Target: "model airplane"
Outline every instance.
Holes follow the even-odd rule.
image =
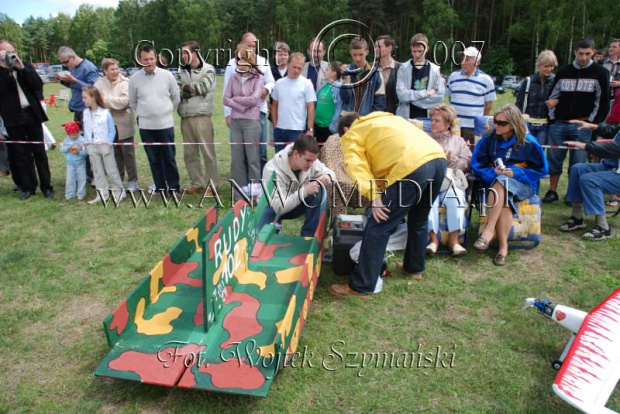
[[[553,367],[559,370],[553,385],[554,392],[565,401],[574,407],[586,413],[617,413],[605,407],[620,377],[620,288],[589,313],[562,305],[556,305],[546,299],[526,298],[524,309],[534,306],[540,313],[573,332],[560,358],[552,363]]]

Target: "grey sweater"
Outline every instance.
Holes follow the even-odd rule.
[[[139,118],[139,125],[140,129],[159,130],[174,127],[173,111],[178,105],[180,101],[180,95],[178,86],[174,77],[169,71],[160,68],[156,68],[152,75],[147,75],[144,69],[137,72],[130,78],[129,85],[129,93],[130,105]]]

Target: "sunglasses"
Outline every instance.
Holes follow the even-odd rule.
[[[64,66],[66,66],[66,64],[72,59],[70,58],[69,58],[64,61],[59,62]]]
[[[494,123],[497,127],[498,126],[504,127],[510,124],[509,123],[508,121],[495,120],[494,118]]]

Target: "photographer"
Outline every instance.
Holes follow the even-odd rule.
[[[46,198],[53,198],[54,194],[50,179],[50,171],[44,145],[42,123],[48,120],[41,106],[39,98],[42,94],[42,81],[32,65],[28,63],[23,63],[16,53],[13,45],[7,40],[0,40],[0,115],[3,119],[10,140],[40,142],[40,144],[7,144],[11,170],[21,190],[20,200],[25,200],[34,195],[39,184],[35,170],[36,163],[41,190]]]

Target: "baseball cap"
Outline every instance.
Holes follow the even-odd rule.
[[[468,47],[462,52],[461,53],[466,56],[473,57],[477,58],[477,60],[480,60],[482,56],[481,55],[477,48],[471,46],[469,47]]]

